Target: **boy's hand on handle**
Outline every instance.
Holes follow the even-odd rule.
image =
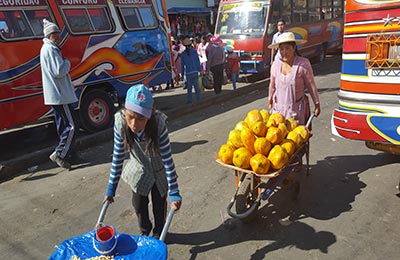
[[[105,196],[102,202],[103,204],[107,201],[111,202],[110,203],[110,204],[114,202],[114,197],[109,196]]]
[[[176,211],[180,209],[182,201],[180,199],[179,201],[175,201],[171,202],[171,208],[174,208],[175,210]]]

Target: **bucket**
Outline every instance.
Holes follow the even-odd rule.
[[[107,255],[112,253],[112,252],[115,248],[117,244],[117,238],[115,230],[112,226],[105,226],[96,230],[96,233],[93,239],[93,245],[95,250],[99,253],[103,255]]]

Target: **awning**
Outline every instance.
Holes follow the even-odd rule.
[[[183,14],[206,13],[211,13],[211,8],[209,8],[203,7],[205,8],[199,7],[172,7],[167,10],[168,12],[168,14]]]

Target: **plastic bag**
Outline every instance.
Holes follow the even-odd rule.
[[[199,76],[198,81],[198,87],[200,91],[200,93],[204,93],[205,90],[203,84],[202,76]]]
[[[205,89],[213,89],[213,78],[211,73],[208,74],[203,76],[202,77],[202,84]]]

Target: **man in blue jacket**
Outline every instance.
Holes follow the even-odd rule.
[[[44,34],[43,45],[41,49],[40,56],[44,101],[45,105],[50,105],[53,109],[59,139],[59,143],[49,158],[59,166],[66,169],[71,169],[71,164],[67,159],[73,155],[74,138],[78,130],[73,118],[73,109],[72,104],[78,101],[74,89],[69,73],[70,69],[70,62],[66,59],[62,57],[61,50],[59,45],[60,39],[60,30],[56,24],[44,19],[43,22],[43,30]]]

